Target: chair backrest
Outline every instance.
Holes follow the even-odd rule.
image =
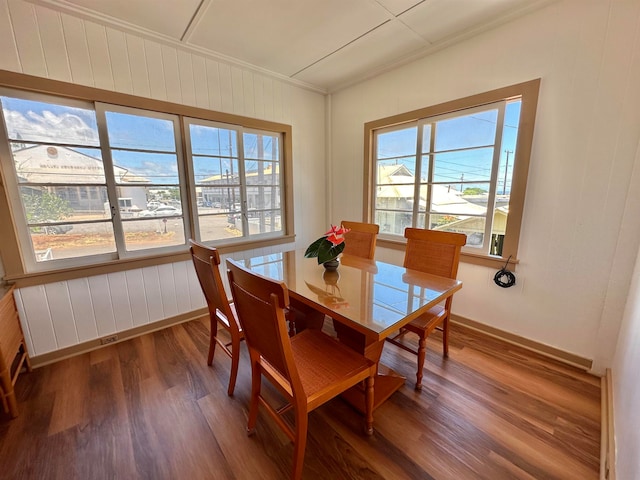
[[[227,260],[229,282],[238,318],[243,329],[246,343],[252,356],[258,355],[267,361],[289,384],[292,390],[299,385],[299,381],[293,358],[284,309],[289,306],[289,299],[288,290],[284,282],[273,280],[246,269],[232,260]]]
[[[350,221],[343,221],[341,225],[351,230],[345,236],[345,247],[342,253],[349,255],[357,256],[369,259],[373,259],[375,254],[376,242],[377,235],[379,232],[379,225],[375,224],[365,223]]]
[[[414,228],[406,228],[404,235],[407,241],[403,267],[410,269],[450,278],[456,278],[459,262],[461,247],[466,244],[466,234]]]
[[[219,269],[220,261],[220,257],[216,248],[207,246],[190,239],[189,242],[191,255],[198,279],[205,297],[210,313],[215,315],[217,310],[226,317],[228,324],[232,327],[236,325],[235,318],[231,310],[226,292],[222,281],[222,277]]]

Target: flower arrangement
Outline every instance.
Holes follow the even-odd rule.
[[[338,227],[332,225],[330,230],[321,237],[312,243],[307,249],[304,256],[307,258],[317,257],[318,264],[322,264],[329,261],[337,259],[338,255],[345,249],[345,241],[344,234],[350,231],[342,226]]]

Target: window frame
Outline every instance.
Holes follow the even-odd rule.
[[[193,236],[194,214],[192,210],[196,204],[188,174],[189,167],[186,158],[186,144],[182,118],[187,117],[243,127],[278,134],[282,140],[281,151],[282,183],[281,187],[282,223],[282,235],[265,238],[244,237],[242,241],[216,243],[222,253],[294,242],[295,238],[293,219],[292,129],[290,125],[157,100],[18,73],[0,70],[0,87],[28,94],[32,93],[58,97],[65,102],[76,102],[90,105],[97,112],[99,103],[107,104],[108,110],[120,106],[124,112],[128,107],[142,114],[146,112],[177,116],[180,130],[176,133],[183,139],[177,146],[180,168],[185,172],[184,183],[179,186],[185,197],[183,201],[183,217],[185,224],[185,235]],[[188,245],[137,252],[114,259],[102,258],[89,264],[75,264],[69,261],[65,266],[39,271],[29,271],[30,265],[25,261],[21,237],[20,213],[12,210],[21,200],[14,198],[16,190],[11,187],[11,180],[8,176],[16,172],[6,172],[4,166],[0,171],[0,222],[9,227],[0,229],[0,250],[5,274],[4,279],[15,283],[20,287],[89,276],[185,260],[189,258]],[[0,147],[0,154],[6,157],[8,146],[3,140]]]
[[[461,253],[461,261],[469,263],[494,267],[502,267],[508,262],[513,270],[518,262],[518,250],[530,160],[538,98],[541,78],[458,99],[368,122],[364,126],[364,181],[363,218],[371,223],[374,217],[376,177],[375,132],[393,127],[397,128],[417,123],[426,118],[433,118],[495,103],[520,98],[521,108],[509,205],[509,214],[501,256],[476,253],[465,251]],[[404,249],[406,241],[402,236],[380,234],[378,238],[378,246],[396,249]]]

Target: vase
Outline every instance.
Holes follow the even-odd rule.
[[[339,262],[337,258],[333,259],[323,263],[324,268],[328,271],[336,271],[339,265]]]

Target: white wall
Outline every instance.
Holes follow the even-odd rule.
[[[334,218],[362,218],[363,130],[364,122],[537,78],[542,78],[520,247],[516,287],[502,290],[492,282],[496,269],[462,264],[458,273],[465,285],[454,301],[454,313],[593,360],[596,373],[610,365],[640,237],[640,192],[629,187],[640,130],[640,2],[634,0],[564,0],[551,5],[481,35],[332,95],[331,110],[331,211]]]
[[[640,457],[638,453],[640,449],[640,417],[637,411],[640,404],[640,371],[637,367],[640,363],[640,254],[637,259],[628,301],[612,367],[614,416],[616,451],[616,473],[618,479],[635,479],[640,478]]]
[[[294,191],[296,243],[301,246],[311,242],[326,226],[325,190],[324,96],[283,81],[182,50],[176,45],[159,43],[18,0],[0,0],[0,68],[42,77],[293,125],[293,172],[296,185],[307,185]],[[190,262],[179,263],[20,289],[16,294],[31,356],[38,355],[205,306]],[[262,254],[262,248],[249,253]],[[304,178],[313,178],[315,182],[305,182]]]

